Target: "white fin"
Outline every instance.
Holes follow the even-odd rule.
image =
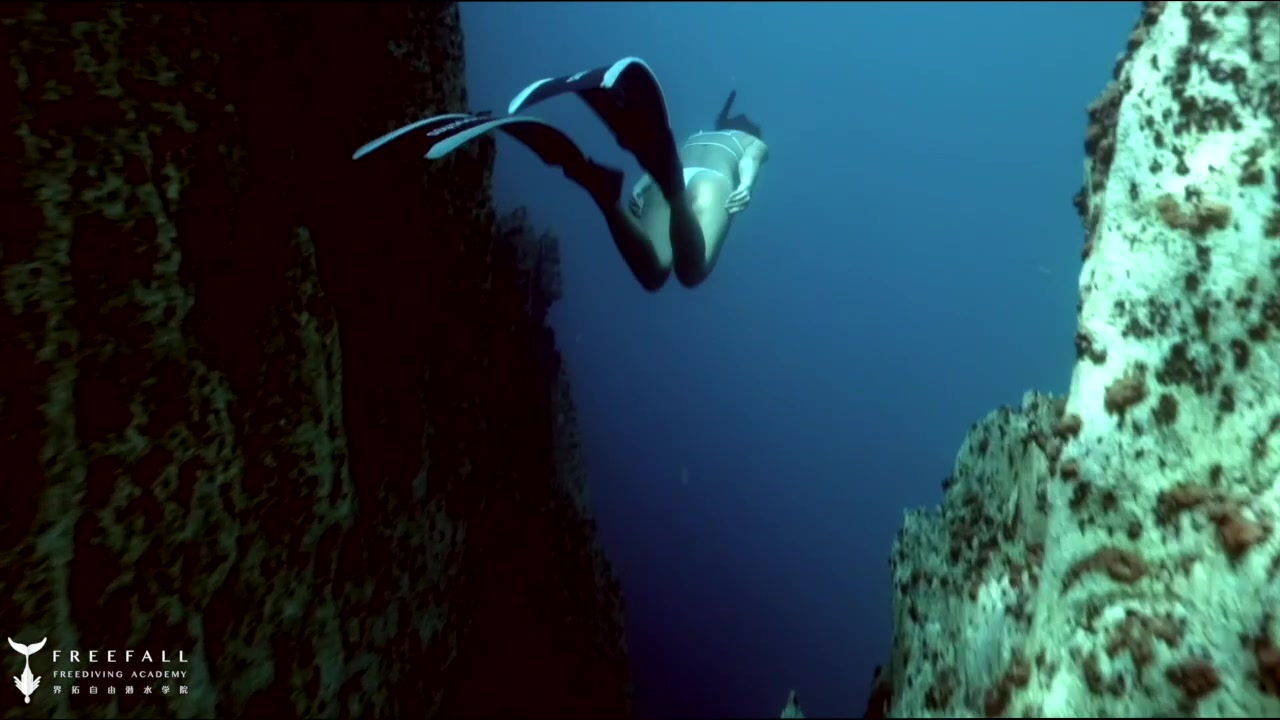
[[[352,160],[358,160],[389,143],[421,128],[428,124],[447,119],[456,119],[470,117],[467,113],[452,113],[430,117],[410,124],[388,133],[358,148],[352,156]]]
[[[508,114],[514,114],[520,109],[531,94],[544,84],[554,79],[552,78],[543,78],[529,85],[513,98],[508,107]]]
[[[436,160],[445,157],[461,146],[474,139],[493,130],[508,124],[519,123],[528,123],[547,124],[537,118],[526,116],[509,116],[491,119],[487,122],[477,124],[441,141],[430,148],[424,157],[428,159]]]

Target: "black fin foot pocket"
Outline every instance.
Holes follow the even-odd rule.
[[[618,204],[622,196],[624,181],[624,173],[619,169],[604,165],[587,158],[579,167],[565,168],[565,175],[584,188],[601,208],[607,209]]]

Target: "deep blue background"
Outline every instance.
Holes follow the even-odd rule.
[[[718,268],[706,285],[689,292],[674,282],[654,296],[639,288],[617,255],[603,221],[585,193],[516,143],[501,139],[495,190],[500,206],[528,205],[536,224],[561,235],[566,296],[553,313],[579,401],[602,538],[623,582],[638,713],[643,717],[777,715],[790,687],[798,690],[809,715],[861,715],[875,665],[887,660],[892,639],[888,553],[905,508],[935,504],[968,425],[1000,404],[1015,404],[1027,388],[1064,392],[1070,376],[1081,230],[1069,200],[1080,184],[1086,106],[1104,87],[1138,13],[1138,3],[574,3],[464,3],[471,108],[501,110],[528,81],[603,65],[628,54],[646,58],[663,83],[678,136],[708,128],[728,90],[739,89],[738,106],[763,125],[772,152],[752,205],[736,222]],[[588,153],[636,174],[636,166],[580,101],[566,96],[532,110],[567,131]]]

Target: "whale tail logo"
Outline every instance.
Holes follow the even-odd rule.
[[[47,637],[39,642],[29,645],[14,642],[10,637],[8,641],[13,649],[25,656],[25,665],[22,675],[14,678],[15,684],[18,690],[23,693],[25,702],[29,704],[31,696],[38,687],[41,678],[32,674],[30,667],[30,656],[44,647],[47,641]]]

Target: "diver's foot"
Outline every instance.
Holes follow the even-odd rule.
[[[607,122],[619,145],[633,155],[639,164],[653,179],[669,202],[682,198],[684,190],[683,169],[674,135],[665,120],[657,121],[653,108],[634,104],[630,98],[616,98],[614,91],[601,89],[582,93],[584,97],[597,111]]]
[[[633,154],[639,164],[654,180],[669,204],[685,202],[685,186],[682,163],[674,140],[669,129],[663,128],[664,132],[647,136],[639,134],[631,137],[632,142],[622,145]]]
[[[633,154],[639,163],[658,184],[669,201],[683,197],[683,172],[662,89],[649,67],[639,58],[626,58],[614,64],[606,74],[601,87],[578,91],[580,96],[610,128],[621,147]]]
[[[618,206],[621,200],[624,182],[624,174],[621,170],[598,163],[588,157],[580,163],[565,165],[564,174],[585,189],[591,196],[598,206],[606,210]]]

